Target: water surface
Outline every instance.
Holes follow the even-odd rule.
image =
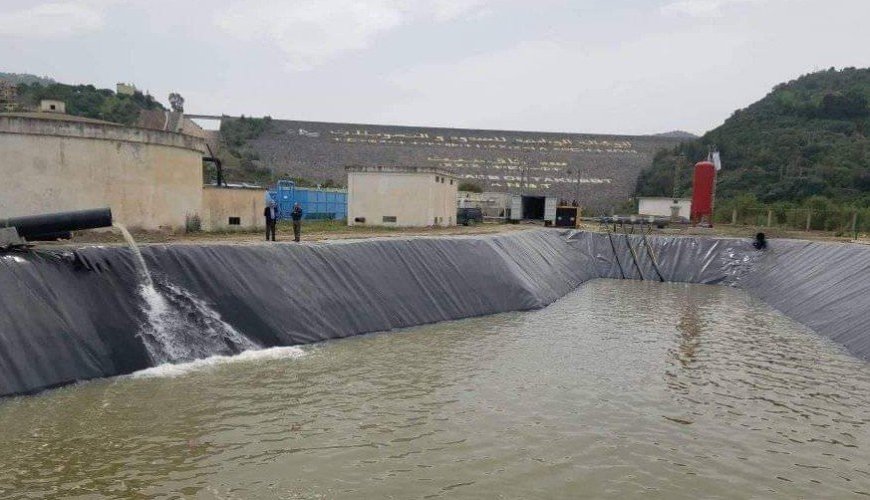
[[[243,354],[241,360],[217,359],[68,387],[35,396],[0,400],[0,496],[111,498],[424,498],[428,497],[503,498],[651,497],[666,498],[798,497],[830,498],[870,495],[870,368],[741,291],[721,287],[597,279],[546,309],[445,323],[294,348]]]

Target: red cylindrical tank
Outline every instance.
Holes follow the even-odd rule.
[[[713,163],[706,161],[696,163],[695,167],[693,181],[693,189],[691,209],[691,220],[694,225],[703,222],[708,223],[712,225],[713,205],[713,201],[716,173],[715,167]]]

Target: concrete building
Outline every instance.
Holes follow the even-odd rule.
[[[689,219],[691,212],[691,199],[687,198],[681,198],[677,199],[666,197],[638,197],[638,215],[669,217],[679,217]]]
[[[39,111],[46,113],[51,113],[66,114],[65,105],[64,101],[54,100],[50,100],[46,99],[40,101],[40,106]]]
[[[0,115],[0,206],[0,218],[110,206],[115,220],[130,227],[150,230],[161,229],[183,229],[188,216],[199,214],[203,206],[203,184],[202,161],[204,146],[202,139],[175,133],[129,127],[97,120],[52,113],[14,113]]]
[[[263,215],[267,190],[256,186],[231,184],[224,187],[219,187],[211,185],[203,187],[201,220],[203,231],[230,230],[265,229],[265,220]]]
[[[456,216],[458,179],[451,173],[443,169],[426,167],[392,166],[350,166],[346,168],[348,176],[348,225],[376,225],[405,227],[436,226],[452,226],[456,224]]]
[[[127,83],[120,82],[116,84],[116,93],[122,95],[134,95],[137,90],[135,85]]]
[[[17,87],[14,83],[3,80],[0,80],[0,112],[5,111],[14,111],[17,106]]]

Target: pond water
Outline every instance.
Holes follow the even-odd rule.
[[[122,498],[497,498],[657,497],[661,498],[798,497],[828,498],[870,495],[870,370],[867,365],[739,290],[714,286],[595,280],[545,309],[471,319],[322,343],[301,348],[283,348],[154,369],[131,376],[80,384],[32,396],[0,400],[0,498],[41,497]]]

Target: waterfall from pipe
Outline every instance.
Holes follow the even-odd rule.
[[[116,223],[112,225],[121,232],[134,256],[141,280],[139,293],[145,303],[146,322],[143,326],[140,335],[152,360],[156,364],[185,362],[216,355],[229,355],[260,347],[221,319],[220,315],[206,303],[182,288],[169,283],[160,284],[159,290],[134,239],[124,226]]]
[[[143,281],[144,286],[153,288],[153,281],[145,261],[134,239],[124,225],[117,223],[113,223],[113,227],[117,229],[121,233],[133,254],[139,269],[140,274]]]

